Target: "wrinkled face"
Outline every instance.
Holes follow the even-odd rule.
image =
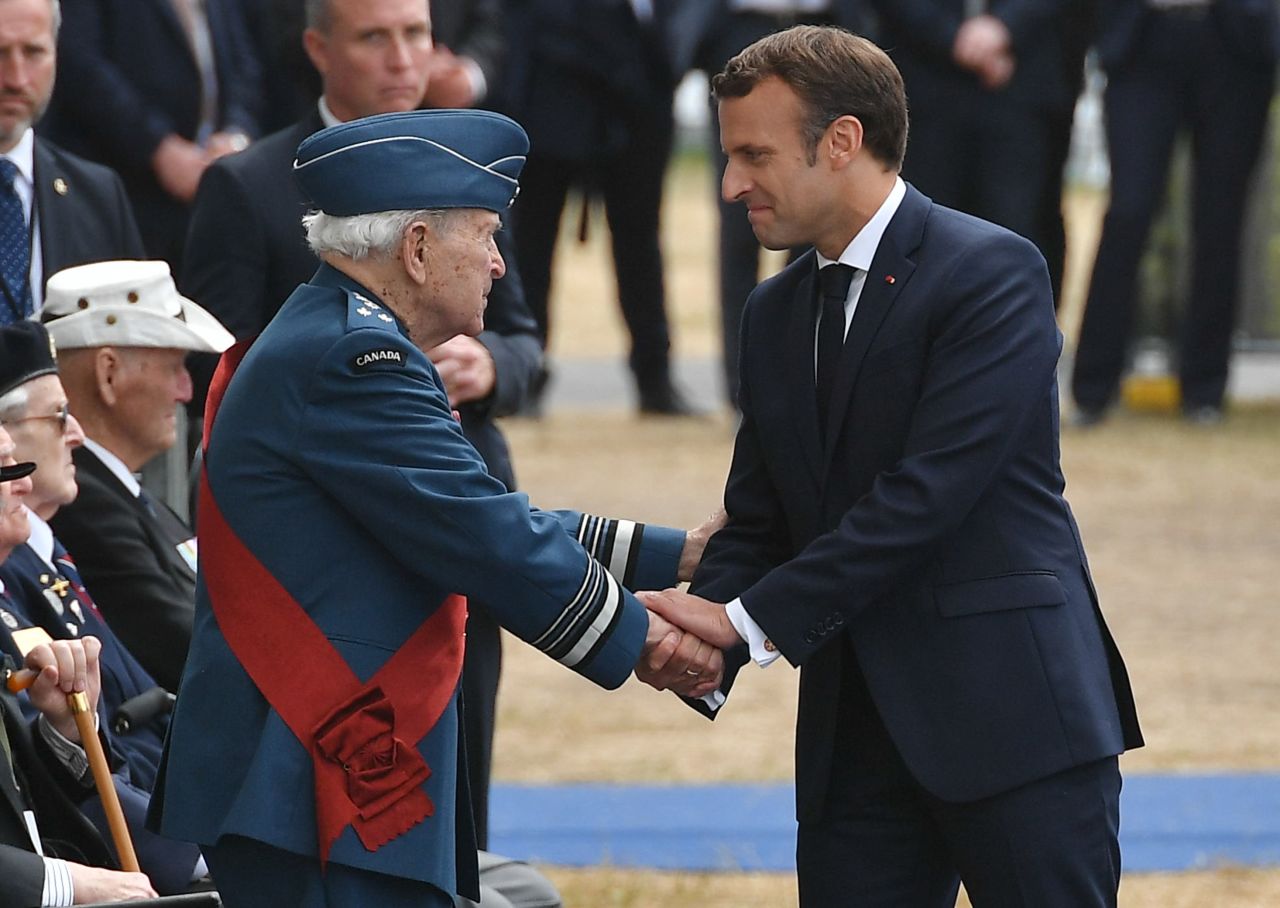
[[[192,398],[192,382],[185,365],[186,350],[131,347],[114,349],[121,360],[113,384],[116,399],[110,411],[114,431],[129,448],[129,457],[117,452],[132,468],[137,469],[148,460],[172,447],[176,440],[176,407]]]
[[[446,227],[433,233],[428,249],[428,278],[423,290],[425,311],[431,314],[435,333],[443,335],[438,343],[460,334],[476,337],[483,329],[487,298],[493,282],[505,274],[505,263],[497,249],[495,235],[501,224],[497,213],[476,209],[452,211]]]
[[[26,542],[30,532],[30,528],[23,500],[32,489],[32,477],[25,477],[21,479],[0,483],[0,562],[3,562],[16,547]],[[9,466],[17,462],[14,456],[14,445],[4,426],[0,426],[0,465]]]
[[[327,32],[308,30],[305,41],[311,60],[323,77],[325,97],[334,115],[344,121],[382,113],[411,111],[419,106],[427,88],[432,41],[426,0],[330,0],[330,26]]]
[[[827,169],[809,161],[802,133],[803,104],[793,90],[781,80],[773,77],[763,80],[745,97],[723,99],[719,104],[721,143],[728,160],[722,180],[723,199],[744,203],[753,230],[763,246],[776,250],[811,244],[830,227],[837,206],[831,205],[832,189]]]
[[[48,519],[62,506],[72,502],[78,492],[71,452],[83,443],[84,436],[78,421],[67,412],[67,399],[57,375],[44,375],[27,383],[28,405],[22,417],[5,422],[15,448],[15,457],[21,461],[31,461],[39,466],[31,478],[32,490],[26,503],[29,508],[43,518]]]
[[[54,84],[56,59],[49,0],[0,0],[0,150],[9,150],[22,136],[28,127],[38,119],[47,107]]]

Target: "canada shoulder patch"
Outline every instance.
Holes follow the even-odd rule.
[[[405,354],[403,350],[392,348],[374,348],[355,355],[351,361],[353,370],[357,372],[364,372],[373,369],[384,369],[388,367],[405,367]]]

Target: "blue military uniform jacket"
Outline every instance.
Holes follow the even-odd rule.
[[[541,512],[490,476],[454,419],[439,374],[375,296],[334,269],[323,265],[312,280],[294,293],[245,356],[219,408],[206,451],[207,482],[229,529],[312,619],[362,682],[371,677],[449,594],[458,593],[486,602],[500,624],[597,684],[613,688],[625,681],[638,658],[648,624],[643,608],[624,588],[673,583],[684,534],[574,514]],[[312,758],[248,677],[218,627],[208,600],[206,551],[202,550],[195,628],[153,811],[164,834],[210,845],[229,833],[305,855],[317,854]],[[432,772],[424,784],[436,813],[376,851],[366,850],[350,827],[336,840],[329,861],[423,881],[450,892],[471,888],[474,864],[466,797],[459,798],[457,692],[441,718],[417,746]]]

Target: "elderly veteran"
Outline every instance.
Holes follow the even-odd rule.
[[[191,380],[183,361],[190,351],[221,352],[234,341],[211,314],[177,293],[167,265],[159,261],[108,261],[66,269],[50,277],[41,318],[59,349],[59,370],[71,411],[84,429],[84,444],[72,452],[80,492],[51,519],[53,530],[71,552],[88,588],[126,646],[161,685],[175,691],[189,644],[194,611],[196,546],[191,529],[163,503],[145,494],[134,474],[176,442],[176,407],[191,398]]]
[[[305,218],[309,241],[325,264],[292,295],[248,351],[239,345],[225,354],[206,406],[205,463],[200,505],[201,568],[195,629],[153,812],[164,834],[200,842],[228,905],[447,906],[453,893],[476,896],[476,862],[464,772],[459,772],[459,685],[467,595],[483,600],[511,632],[599,685],[616,688],[635,669],[651,683],[697,694],[716,684],[723,663],[718,651],[650,616],[626,588],[651,587],[688,572],[701,551],[693,535],[579,514],[541,512],[490,476],[454,418],[442,380],[423,352],[458,334],[480,333],[489,287],[505,270],[493,236],[514,193],[528,143],[522,128],[504,116],[478,111],[422,111],[370,117],[320,131],[299,146],[295,174],[318,210]]]

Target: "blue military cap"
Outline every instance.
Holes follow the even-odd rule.
[[[315,206],[329,215],[346,216],[396,210],[443,208],[481,208],[501,213],[508,208],[518,189],[518,179],[530,144],[523,128],[506,116],[479,110],[426,110],[377,115],[323,129],[304,140],[298,148],[293,170],[299,185]]]

